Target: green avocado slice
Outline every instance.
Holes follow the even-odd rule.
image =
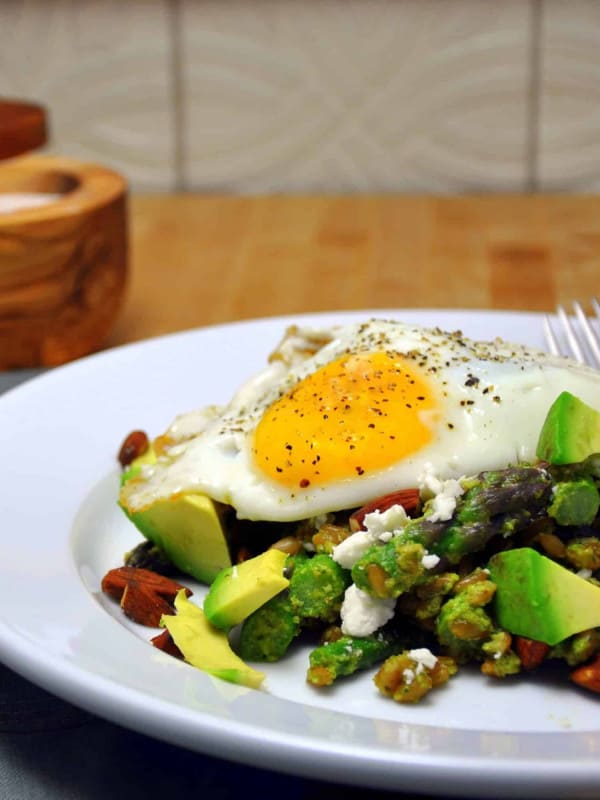
[[[226,507],[200,492],[181,492],[165,499],[160,499],[140,510],[131,510],[128,501],[129,491],[139,482],[144,480],[143,466],[157,462],[152,445],[145,454],[134,460],[121,476],[121,487],[118,502],[123,511],[144,537],[162,549],[166,556],[178,569],[205,584],[210,584],[221,570],[231,565],[228,531],[225,522]]]
[[[565,390],[556,399],[549,410],[541,430],[536,451],[538,458],[557,465],[579,463],[595,453],[600,453],[600,412]]]
[[[252,688],[259,688],[265,678],[265,674],[252,668],[236,655],[232,650],[226,633],[212,626],[201,609],[185,597],[185,590],[180,590],[175,599],[175,606],[177,613],[173,615],[163,615],[161,625],[167,629],[187,662],[193,666],[223,680]]]
[[[226,531],[223,521],[223,508],[204,494],[190,492],[157,501],[143,510],[132,512],[121,502],[121,506],[129,518],[143,535],[163,550],[172,563],[183,572],[206,584],[211,584],[220,571],[231,564],[231,559]]]
[[[519,548],[498,553],[491,558],[488,564],[491,580],[497,585],[494,601],[494,615],[499,626],[509,632],[542,642],[552,646],[578,632],[600,626],[600,588],[531,548]]]
[[[211,623],[217,627],[227,630],[240,623],[266,602],[289,586],[289,579],[285,577],[284,570],[288,555],[282,551],[272,548],[255,557],[223,570],[214,580],[205,598],[203,606],[204,612]]]

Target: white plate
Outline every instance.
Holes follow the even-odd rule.
[[[149,630],[126,624],[118,608],[99,594],[100,577],[140,538],[115,505],[118,482],[115,453],[125,433],[138,426],[155,435],[163,430],[177,413],[213,402],[225,402],[238,385],[259,368],[289,322],[326,322],[364,318],[373,314],[457,329],[477,338],[501,337],[541,346],[541,319],[530,313],[389,310],[265,319],[192,331],[112,350],[55,370],[0,397],[2,456],[0,471],[0,654],[6,664],[54,693],[97,714],[150,735],[206,753],[284,772],[371,787],[473,796],[589,796],[600,784],[600,727],[597,698],[566,684],[525,680],[489,681],[478,674],[461,674],[419,706],[404,707],[378,696],[369,672],[324,692],[305,685],[306,652],[267,668],[266,690],[252,691],[218,681],[162,653],[148,644]]]

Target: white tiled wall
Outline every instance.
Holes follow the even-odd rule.
[[[49,109],[52,135],[51,150],[62,155],[100,162],[125,173],[134,186],[150,189],[170,188],[175,184],[174,140],[176,135],[173,108],[173,85],[169,7],[164,0],[0,0],[0,95],[25,98],[41,102]]]
[[[184,150],[185,174],[191,186],[273,191],[285,186],[291,189],[394,190],[477,188],[521,189],[525,172],[529,8],[520,0],[492,3],[475,0],[415,0],[332,0],[258,0],[207,0],[183,5],[182,31],[183,99],[186,112]]]
[[[542,19],[543,44],[540,95],[539,172],[540,185],[544,190],[563,189],[578,191],[600,191],[600,3],[595,0],[569,0],[569,2],[553,2],[544,8]]]
[[[600,187],[600,4],[594,0],[233,0],[0,0],[0,95],[38,100],[48,107],[53,131],[49,151],[106,164],[126,174],[134,189],[254,192],[301,191],[407,191],[440,192],[553,190],[592,191]]]

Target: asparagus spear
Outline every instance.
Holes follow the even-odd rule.
[[[387,543],[371,546],[352,568],[352,578],[358,587],[378,597],[397,597],[422,581],[430,573],[423,560],[425,555],[433,554],[441,558],[437,568],[444,568],[449,564],[457,564],[467,554],[479,551],[495,536],[501,535],[506,537],[526,528],[532,521],[545,514],[552,493],[553,481],[543,467],[512,467],[502,470],[484,472],[465,482],[466,491],[458,500],[454,515],[446,522],[432,522],[425,516],[410,521],[401,532]]]
[[[316,686],[327,686],[332,684],[336,678],[349,675],[359,670],[368,668],[394,654],[402,651],[407,645],[407,639],[390,630],[383,629],[367,637],[356,637],[345,635],[337,640],[315,648],[309,655],[309,668],[307,672],[307,681]]]
[[[301,621],[318,620],[325,622],[333,622],[337,617],[344,597],[344,593],[350,581],[349,573],[329,556],[325,554],[319,554],[296,563],[290,579],[289,594],[291,605]]]
[[[267,662],[277,661],[283,657],[294,639],[298,635],[300,628],[300,623],[290,601],[289,592],[285,591],[274,597],[251,614],[243,623],[238,644],[238,651],[242,659],[246,661]]]
[[[497,535],[509,536],[525,528],[533,521],[545,513],[552,491],[552,481],[545,469],[538,467],[513,467],[502,470],[481,473],[459,502],[454,516],[438,542],[434,544],[432,552],[444,557],[452,564],[457,564],[465,555],[482,549],[490,539]]]

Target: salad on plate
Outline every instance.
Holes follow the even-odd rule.
[[[132,620],[154,629],[152,644],[213,675],[254,688],[263,687],[270,663],[281,660],[301,642],[310,645],[305,678],[318,692],[363,670],[373,670],[374,690],[400,703],[415,703],[474,663],[484,675],[501,679],[558,665],[577,686],[600,693],[600,413],[600,373],[569,360],[501,340],[475,341],[462,335],[385,318],[325,328],[288,328],[262,371],[241,387],[225,406],[213,405],[182,414],[159,436],[136,430],[127,435],[118,454],[122,470],[118,504],[142,535],[141,542],[104,576],[102,587]],[[186,585],[186,576],[209,586],[200,604]]]

